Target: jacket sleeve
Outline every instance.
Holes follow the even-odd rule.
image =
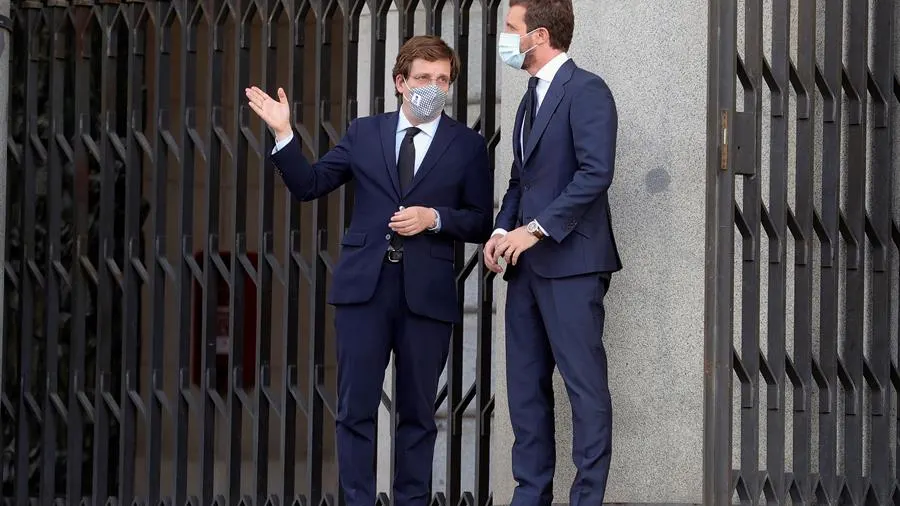
[[[349,126],[347,132],[337,145],[314,163],[310,164],[302,153],[301,146],[297,135],[283,148],[271,155],[273,163],[286,186],[294,197],[301,201],[308,201],[317,199],[338,188],[352,179],[351,156],[352,147],[357,129],[357,124],[355,120]]]
[[[535,218],[557,244],[564,240],[576,226],[585,213],[603,193],[607,191],[613,181],[617,131],[617,115],[616,106],[610,90],[600,78],[593,78],[574,96],[572,104],[578,104],[570,109],[570,118],[575,154],[578,164],[572,180],[560,194]]]

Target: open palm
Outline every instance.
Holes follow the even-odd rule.
[[[278,100],[274,99],[257,87],[253,86],[245,90],[251,109],[266,122],[277,138],[285,137],[290,131],[290,108],[288,100],[283,88],[278,88]]]

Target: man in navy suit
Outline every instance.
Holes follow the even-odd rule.
[[[513,474],[517,482],[511,506],[549,506],[553,498],[552,488],[555,463],[554,407],[552,376],[557,366],[566,386],[572,410],[573,430],[573,459],[578,471],[570,491],[571,506],[599,506],[603,503],[611,456],[611,401],[607,381],[607,361],[603,343],[604,301],[612,273],[622,268],[611,225],[608,191],[613,179],[618,116],[611,91],[600,77],[577,66],[566,54],[573,35],[574,18],[571,0],[511,0],[505,28],[497,44],[503,61],[532,75],[511,133],[514,157],[509,184],[496,220],[496,229],[484,249],[485,264],[497,273],[503,270],[497,262],[501,257],[507,262],[506,361],[509,409],[515,440],[512,451]]]
[[[397,95],[403,98],[401,111],[356,119],[350,124],[341,142],[314,164],[307,163],[291,130],[289,100],[280,88],[277,101],[255,87],[246,91],[250,107],[266,121],[277,139],[272,161],[293,196],[302,201],[319,199],[352,179],[356,182],[352,220],[341,241],[341,251],[328,301],[336,307],[338,398],[336,425],[340,482],[349,506],[373,506],[376,500],[374,467],[375,425],[386,367],[393,351],[397,373],[395,403],[397,414],[393,500],[397,506],[428,506],[436,431],[434,415],[438,381],[448,355],[452,326],[461,321],[454,266],[454,244],[458,241],[481,244],[488,239],[492,228],[493,182],[485,140],[476,132],[442,113],[447,94],[459,71],[459,60],[453,50],[438,37],[423,36],[410,39],[399,51],[393,71]]]

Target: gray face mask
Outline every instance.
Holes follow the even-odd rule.
[[[435,119],[442,111],[446,103],[447,97],[447,93],[435,83],[417,88],[411,88],[404,78],[404,82],[409,92],[406,99],[409,104],[410,112],[417,118],[422,121],[429,121]]]

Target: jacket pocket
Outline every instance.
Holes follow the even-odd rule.
[[[349,232],[344,234],[341,240],[341,245],[355,247],[359,247],[364,245],[366,240],[366,233],[360,232]]]

